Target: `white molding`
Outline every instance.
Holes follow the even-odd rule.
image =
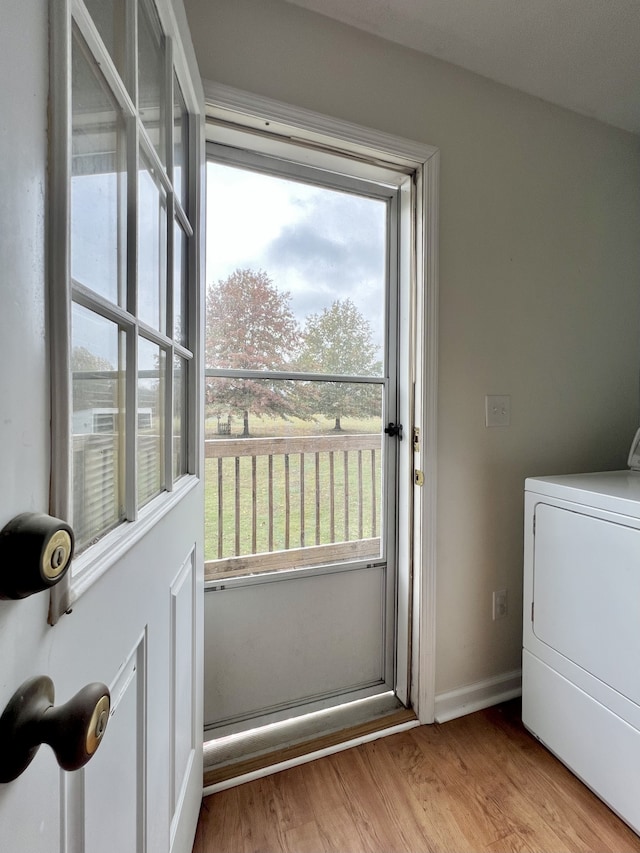
[[[422,403],[416,412],[416,420],[421,429],[422,447],[418,462],[425,474],[425,486],[415,487],[416,515],[416,541],[414,545],[414,626],[412,646],[412,670],[414,682],[411,691],[414,708],[420,723],[433,723],[435,710],[436,535],[438,328],[439,151],[436,147],[412,141],[210,81],[204,80],[205,110],[208,117],[224,122],[232,122],[263,133],[283,134],[293,139],[368,158],[377,163],[407,168],[416,172],[419,214],[422,226],[418,235],[416,251],[416,276],[418,327],[421,337],[416,343],[417,379],[416,387]]]
[[[238,776],[203,788],[203,797],[279,772],[294,767],[299,766],[324,757],[385,737],[412,729],[420,725],[417,719],[365,735],[326,748],[302,755],[292,759],[271,765],[249,773]]]
[[[437,494],[437,426],[438,374],[439,248],[439,151],[423,164],[422,173],[422,223],[423,229],[421,251],[417,262],[424,279],[419,292],[423,301],[419,315],[422,319],[422,353],[421,370],[417,378],[421,385],[422,412],[421,423],[422,448],[420,458],[424,479],[419,510],[419,534],[416,550],[417,565],[422,567],[417,579],[418,609],[418,648],[419,670],[417,702],[417,711],[421,724],[433,723],[435,713],[436,643]]]
[[[443,723],[456,718],[520,696],[522,691],[522,670],[518,669],[474,683],[435,696],[435,722]]]
[[[206,114],[215,117],[228,112],[243,117],[246,125],[246,117],[252,117],[261,123],[268,122],[272,132],[275,125],[282,125],[295,131],[295,138],[301,140],[307,136],[317,141],[322,137],[338,146],[343,151],[350,149],[367,152],[374,156],[386,155],[390,162],[416,168],[439,153],[436,147],[424,144],[314,112],[218,83],[203,80]]]

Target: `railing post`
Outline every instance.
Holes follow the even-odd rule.
[[[377,520],[376,496],[377,492],[376,475],[376,461],[375,457],[376,453],[375,448],[371,448],[371,504],[372,508],[371,537],[376,538]]]
[[[235,555],[240,557],[240,457],[236,455],[235,460]]]
[[[363,479],[362,456],[362,450],[358,450],[358,539],[363,539]]]
[[[284,546],[287,551],[290,546],[290,465],[289,455],[287,452],[284,456],[285,480],[285,541]]]
[[[274,536],[273,538],[274,517],[273,482],[273,455],[269,453],[268,460],[268,551],[273,551]]]
[[[348,450],[343,451],[344,475],[344,537],[345,541],[349,541],[349,481],[348,458]]]
[[[300,469],[299,473],[300,481],[300,546],[305,547],[305,486],[304,453],[300,453]]]
[[[334,465],[334,452],[332,449],[329,453],[329,481],[330,503],[330,539],[331,543],[335,543],[335,488]]]
[[[320,546],[320,454],[316,450],[315,457],[315,544]]]
[[[218,517],[218,559],[222,558],[223,554],[223,534],[224,530],[223,523],[223,495],[224,491],[223,486],[223,460],[220,456],[217,461],[218,463]]]
[[[251,457],[252,477],[252,553],[257,553],[257,470],[257,456]]]

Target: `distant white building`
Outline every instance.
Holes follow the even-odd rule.
[[[119,409],[112,407],[95,408],[77,411],[73,413],[73,435],[83,435],[99,433],[112,433],[117,432],[117,425],[116,421],[119,415]],[[145,430],[151,429],[153,425],[153,413],[151,407],[138,408],[138,430]]]

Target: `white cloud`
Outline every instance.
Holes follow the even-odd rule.
[[[236,268],[263,269],[279,289],[290,293],[292,309],[301,322],[310,313],[317,313],[337,299],[352,298],[381,340],[384,310],[386,206],[381,201],[232,167],[209,163],[208,167],[207,210],[207,284],[226,278]]]

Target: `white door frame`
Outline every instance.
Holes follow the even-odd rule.
[[[420,430],[419,447],[414,454],[414,469],[424,472],[424,486],[413,486],[413,518],[408,520],[408,526],[413,528],[413,568],[411,662],[411,702],[421,724],[434,721],[435,689],[435,625],[437,442],[438,263],[439,152],[437,148],[380,132],[210,81],[203,83],[207,116],[237,116],[239,123],[260,132],[293,138],[316,148],[324,148],[330,158],[332,149],[351,154],[365,162],[394,164],[414,171],[416,183],[416,227],[413,343],[410,383],[414,385],[414,426]],[[411,440],[411,430],[407,429],[407,440]]]

